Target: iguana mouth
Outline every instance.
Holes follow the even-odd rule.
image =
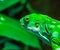
[[[38,29],[33,30],[35,29],[32,27],[24,27],[25,29],[35,35],[41,40],[43,40],[41,41],[50,46],[51,46],[51,41],[49,37],[47,36],[45,32],[41,33],[42,32],[38,31]]]

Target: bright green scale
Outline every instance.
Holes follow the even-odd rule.
[[[44,43],[49,45],[52,46],[53,50],[60,50],[60,21],[54,19],[46,15],[33,13],[31,14],[26,16],[22,18],[21,17],[20,23],[21,21],[21,25],[23,25],[23,29],[24,28],[30,32],[31,32],[36,35],[38,36],[36,37],[40,37],[38,38],[44,42]]]

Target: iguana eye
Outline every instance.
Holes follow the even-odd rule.
[[[29,17],[25,18],[24,19],[24,26],[25,24],[26,28],[29,23]]]
[[[25,20],[28,22],[29,21],[29,17],[28,16]]]
[[[39,27],[39,23],[35,23],[35,27],[38,28]]]

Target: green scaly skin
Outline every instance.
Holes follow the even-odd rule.
[[[60,21],[54,19],[46,15],[33,13],[32,14],[26,15],[26,16],[21,18],[20,20],[21,26],[22,24],[24,28],[29,31],[36,35],[38,35],[36,36],[40,38],[39,39],[43,41],[45,43],[51,46],[52,46],[53,50],[56,50],[60,48]],[[36,27],[35,23],[38,23],[38,27]],[[25,20],[28,18],[28,21]]]

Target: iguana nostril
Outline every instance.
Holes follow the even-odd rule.
[[[24,26],[26,25],[22,24],[20,25]]]

